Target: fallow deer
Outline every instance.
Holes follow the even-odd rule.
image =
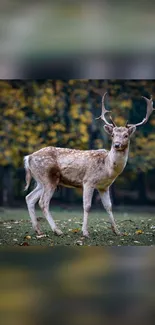
[[[134,124],[127,124],[123,127],[117,127],[110,116],[110,124],[105,117],[105,114],[109,113],[109,111],[105,109],[104,102],[106,92],[102,98],[102,113],[100,118],[105,122],[104,129],[111,137],[112,141],[111,149],[109,151],[104,149],[94,150],[79,150],[49,146],[39,150],[29,155],[24,157],[24,162],[26,174],[26,190],[28,189],[32,177],[36,180],[37,185],[33,191],[26,196],[26,201],[33,228],[40,236],[41,232],[35,213],[35,205],[39,199],[39,205],[52,230],[58,235],[62,235],[62,232],[55,223],[52,216],[49,211],[49,204],[54,192],[58,185],[76,188],[83,188],[83,208],[84,212],[82,228],[83,236],[88,237],[89,235],[87,225],[88,219],[88,215],[91,205],[94,189],[98,189],[102,203],[106,210],[109,216],[112,230],[115,234],[119,235],[121,234],[116,225],[112,210],[112,206],[109,191],[110,186],[124,169],[127,163],[129,150],[130,138],[136,130],[136,127],[144,124],[148,121],[149,117],[154,110],[152,98],[150,99],[143,97],[147,104],[147,111],[146,116],[140,123]],[[102,190],[99,188],[102,184]]]

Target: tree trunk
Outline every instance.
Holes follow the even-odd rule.
[[[12,167],[10,166],[6,166],[4,167],[3,184],[3,204],[6,206],[12,206],[13,204],[14,193],[13,190],[13,184],[12,171]]]
[[[0,206],[3,206],[3,168],[4,167],[0,166],[0,180],[1,178],[0,187]]]
[[[146,204],[147,202],[146,184],[146,180],[145,173],[140,171],[138,175],[137,181],[138,189],[138,202],[141,204]]]
[[[113,183],[110,188],[110,194],[111,200],[113,205],[118,205],[119,203],[117,199],[116,199],[115,184]]]

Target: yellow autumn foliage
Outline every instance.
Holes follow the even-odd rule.
[[[132,103],[131,99],[127,99],[129,100],[123,100],[120,105],[121,108],[130,108],[128,109],[132,108]]]
[[[55,146],[61,146],[82,149],[97,148],[107,147],[107,137],[103,131],[103,121],[99,120],[97,122],[94,118],[99,116],[101,111],[101,97],[97,95],[92,95],[91,91],[92,87],[107,89],[108,95],[105,104],[108,110],[112,110],[111,114],[115,122],[119,126],[124,126],[127,119],[134,118],[133,110],[135,110],[133,104],[135,99],[141,99],[142,94],[151,93],[155,99],[155,81],[140,81],[96,80],[71,80],[65,81],[59,80],[33,81],[8,81],[0,80],[1,103],[0,110],[0,165],[6,165],[11,164],[17,167],[23,166],[23,156],[48,145]],[[138,166],[137,157],[141,157],[145,170],[153,167],[155,156],[155,140],[153,130],[155,123],[155,118],[152,116],[146,126],[137,130],[136,137],[133,138],[130,153],[130,164],[135,167]],[[142,110],[136,108],[137,121]],[[129,94],[124,98],[119,95],[124,92]],[[144,130],[148,132],[144,137]],[[142,111],[146,111],[144,105]],[[93,132],[95,132],[95,136],[93,139]]]

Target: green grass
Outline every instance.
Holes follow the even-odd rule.
[[[38,239],[32,228],[29,216],[27,210],[23,209],[15,209],[11,210],[7,209],[0,209],[0,246],[17,246],[22,244],[31,246],[38,245],[47,246],[66,245],[72,246],[76,245],[114,246],[129,246],[133,245],[137,246],[148,245],[146,246],[155,245],[155,220],[153,211],[147,212],[141,212],[139,211],[134,213],[130,210],[126,214],[122,209],[118,212],[114,212],[115,218],[119,229],[123,232],[127,233],[125,236],[119,237],[113,234],[111,230],[107,214],[105,212],[93,210],[89,216],[89,228],[90,238],[87,239],[83,238],[81,230],[82,220],[82,209],[69,210],[60,208],[52,208],[54,219],[64,234],[59,237],[52,232],[48,223],[44,218],[40,220],[41,229],[46,235],[46,237]],[[143,234],[136,234],[136,230],[142,230]],[[37,216],[41,216],[41,212],[38,209]],[[27,240],[26,236],[32,237]]]

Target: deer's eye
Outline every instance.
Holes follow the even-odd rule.
[[[124,138],[128,138],[128,135],[125,135]]]
[[[113,138],[114,136],[112,133],[111,137]]]

